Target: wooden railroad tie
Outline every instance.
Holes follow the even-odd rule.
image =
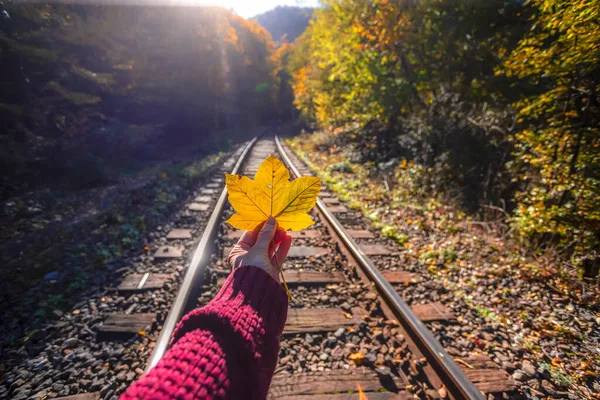
[[[207,195],[201,195],[199,196],[195,197],[193,201],[197,203],[210,203],[212,199],[212,197]]]
[[[443,321],[455,321],[456,319],[455,315],[445,307],[442,303],[436,302],[432,302],[430,303],[413,305],[411,308],[414,313],[420,320],[424,322]]]
[[[292,246],[289,252],[287,257],[292,259],[295,258],[307,258],[311,257],[316,258],[330,253],[330,249],[322,247],[306,246]],[[223,250],[223,258],[226,259],[230,252],[233,247],[225,247]]]
[[[374,256],[394,255],[395,253],[393,250],[386,246],[381,244],[364,244],[360,245],[360,247],[367,256]]]
[[[161,289],[167,282],[173,278],[172,275],[166,274],[160,274],[147,273],[143,274],[132,274],[127,276],[120,284],[117,289],[121,292],[138,292],[155,289]]]
[[[337,213],[346,213],[350,210],[348,208],[342,205],[338,205],[336,206],[332,206],[328,207],[328,210],[332,213],[336,214]]]
[[[404,271],[383,271],[383,275],[386,280],[393,284],[406,284],[417,283],[420,281],[420,277],[410,272]]]
[[[325,204],[329,206],[338,205],[340,205],[340,201],[336,198],[332,197],[326,197],[322,199]]]
[[[158,248],[154,254],[154,257],[158,259],[162,259],[179,258],[183,257],[183,248],[179,247],[169,246],[162,246]]]
[[[322,237],[324,235],[320,231],[316,230],[312,230],[308,229],[310,230],[306,230],[294,232],[290,231],[286,233],[290,234],[294,238],[299,238],[314,239]],[[232,230],[227,235],[227,240],[238,240],[242,235],[245,231],[237,230]]]
[[[298,271],[284,271],[284,278],[289,286],[304,285],[322,285],[336,283],[342,283],[346,281],[344,274],[341,272],[320,272]],[[227,278],[226,275],[218,279],[217,286],[222,286]]]
[[[156,319],[156,313],[143,313],[141,314],[111,314],[98,329],[98,336],[100,340],[114,340],[127,339],[141,331],[145,332],[151,328]]]
[[[359,393],[353,393],[321,394],[311,395],[297,395],[285,396],[268,397],[269,400],[273,399],[274,400],[359,400]],[[398,393],[390,392],[365,392],[365,394],[369,400],[411,400],[415,398],[408,392],[404,391]],[[356,386],[353,390],[357,390]]]
[[[287,322],[284,328],[284,334],[290,334],[310,332],[321,332],[334,331],[341,327],[357,325],[363,320],[363,316],[367,314],[361,307],[354,307],[351,314],[345,313],[342,309],[336,308],[315,308],[311,309],[297,308],[290,308],[288,311]]]
[[[193,202],[188,206],[188,210],[193,211],[204,212],[209,210],[210,205],[205,203],[199,203]]]
[[[391,375],[380,377],[374,372],[365,368],[354,368],[329,371],[309,372],[290,375],[284,374],[275,375],[272,380],[268,396],[269,400],[333,400],[354,400],[358,399],[357,388],[358,383],[369,400],[409,399],[408,393],[404,391],[406,384],[401,378]],[[382,394],[381,390],[388,390]]]
[[[48,400],[100,400],[101,396],[100,392],[92,392],[88,393],[84,393],[78,394],[62,397],[57,397],[51,398]]]
[[[371,232],[367,230],[358,230],[348,229],[347,232],[352,238],[357,239],[368,239],[375,238],[375,235]]]
[[[192,239],[192,230],[190,229],[173,229],[168,233],[167,238],[167,239],[171,240],[184,239]]]
[[[463,370],[469,379],[474,383],[477,388],[483,392],[488,393],[508,392],[515,389],[515,382],[505,370],[501,369],[486,355],[479,355],[462,359],[457,363]]]

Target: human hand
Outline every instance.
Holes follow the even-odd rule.
[[[265,223],[262,227],[259,227],[253,231],[246,231],[231,251],[228,257],[228,261],[233,269],[237,268],[243,265],[250,265],[261,268],[270,274],[273,278],[279,282],[279,267],[283,264],[291,246],[292,238],[286,231],[278,227],[275,219],[271,217]]]

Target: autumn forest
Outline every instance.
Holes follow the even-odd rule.
[[[91,285],[104,286],[107,274],[121,271],[154,251],[150,244],[194,190],[254,136],[277,134],[321,182],[384,237],[461,299],[488,325],[518,326],[538,339],[523,342],[524,354],[532,354],[540,368],[522,379],[528,398],[590,398],[599,393],[600,251],[600,0],[320,0],[317,8],[281,6],[247,20],[226,7],[123,6],[71,1],[31,2],[0,1],[0,199],[0,308],[8,322],[0,328],[0,350],[39,354],[29,337],[41,336],[38,324],[61,317]],[[527,311],[503,315],[475,300],[489,292],[500,304],[510,308],[520,289],[544,316],[575,307],[578,317],[559,328],[553,314],[539,326]],[[502,274],[524,280],[536,290],[477,285]],[[3,380],[4,364],[0,362],[0,396],[17,391]],[[503,367],[517,382],[522,369]],[[547,297],[569,305],[554,310]],[[553,393],[539,385],[551,380]],[[474,270],[472,279],[459,275]],[[560,350],[564,342],[574,347]]]

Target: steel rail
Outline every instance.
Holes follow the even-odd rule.
[[[209,246],[213,244],[218,228],[220,222],[220,218],[227,200],[227,191],[225,186],[220,195],[213,211],[202,234],[200,241],[194,252],[192,259],[187,269],[179,291],[164,324],[151,357],[145,370],[148,371],[154,367],[162,357],[168,348],[171,336],[177,324],[185,313],[193,308],[193,304],[189,304],[190,299],[194,299],[199,292],[201,288],[211,252]],[[243,150],[231,172],[233,174],[237,173],[250,150],[258,139],[258,136],[252,139]]]
[[[428,359],[433,360],[432,366],[453,397],[457,399],[471,399],[486,400],[483,395],[468,378],[463,371],[435,338],[422,321],[415,315],[411,309],[349,234],[337,219],[328,209],[324,202],[319,198],[316,203],[319,210],[335,231],[364,271],[376,285],[381,295],[385,298],[395,314],[403,321],[403,325],[417,345]],[[278,136],[275,137],[278,152],[295,177],[303,176],[294,164],[284,148]]]

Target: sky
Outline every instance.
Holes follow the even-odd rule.
[[[239,15],[245,18],[249,18],[272,9],[279,5],[315,7],[318,5],[318,0],[192,0],[187,2],[203,5],[218,5],[228,9],[232,9]]]

